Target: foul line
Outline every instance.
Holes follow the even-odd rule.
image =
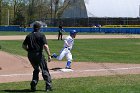
[[[86,72],[93,72],[106,71],[113,70],[111,71],[124,70],[129,70],[136,69],[140,69],[140,67],[131,67],[129,68],[121,68],[109,69],[101,69],[89,70],[85,70],[81,71],[83,70],[79,71],[81,70],[77,71],[74,72],[84,72],[82,71]]]
[[[123,70],[127,70],[140,69],[140,67],[131,67],[127,68],[122,68],[108,69],[101,69],[87,70],[75,70],[71,72],[95,72],[106,71],[113,70],[111,71]],[[21,76],[29,76],[33,74],[9,74],[7,75],[0,75],[0,77],[8,77]],[[54,72],[50,71],[50,74],[56,74],[65,73],[67,72],[64,72],[58,71]],[[68,71],[67,74],[68,73],[69,73]],[[40,72],[39,74],[41,74]]]

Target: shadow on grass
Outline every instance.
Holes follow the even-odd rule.
[[[16,93],[27,93],[34,92],[29,89],[24,89],[22,90],[1,90],[0,92],[6,92],[11,93],[9,92],[13,93],[11,92]],[[40,92],[44,90],[37,90],[35,91],[40,91]]]

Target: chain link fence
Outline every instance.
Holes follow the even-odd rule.
[[[57,19],[53,20],[55,24],[53,25],[56,26],[60,24],[63,24],[63,26],[70,27],[88,27],[100,25],[102,26],[107,25],[140,25],[140,18],[110,18],[107,17],[103,18],[69,18]]]

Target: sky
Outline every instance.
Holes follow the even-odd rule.
[[[140,0],[83,0],[86,2],[86,6],[88,13],[88,14],[91,18],[92,16],[99,17],[139,17],[139,12]]]

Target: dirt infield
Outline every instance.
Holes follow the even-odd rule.
[[[102,39],[102,38],[106,39],[117,38],[115,39],[120,38],[140,38],[140,35],[136,35],[126,34],[127,35],[123,34],[125,35],[77,35],[75,39]],[[0,36],[0,40],[21,40],[25,39],[26,35],[14,35],[10,36]],[[46,38],[49,39],[57,39],[57,35],[46,35]],[[66,37],[66,35],[62,36],[65,37]]]
[[[60,62],[54,62],[52,59],[52,62],[49,62],[48,65],[51,75],[53,79],[60,78],[80,77],[95,76],[115,75],[130,74],[140,74],[140,64],[129,64],[111,63],[105,63],[87,62],[74,62],[72,63],[72,67],[73,71],[71,72],[63,72],[59,70],[62,68],[64,68],[66,63],[64,62],[58,61]],[[0,83],[11,82],[26,81],[30,81],[32,78],[32,72],[33,70],[27,58],[16,55],[15,55],[1,51],[0,52]],[[2,36],[0,36],[0,40],[17,40],[21,40],[25,38],[25,36],[5,36],[6,39]],[[98,35],[96,36],[90,35],[88,36],[84,36],[86,37],[84,38],[88,37],[88,39],[97,37],[98,38],[104,37],[109,38],[109,35]],[[140,36],[126,36],[120,35],[122,36],[115,37],[116,38],[140,38]],[[51,35],[46,38],[50,39],[56,39],[56,36],[51,36]],[[83,39],[84,37],[78,36],[77,38]],[[40,72],[40,79],[42,79],[41,74]],[[110,39],[114,37],[114,35],[111,37],[110,35]],[[16,38],[17,37],[19,38]]]

